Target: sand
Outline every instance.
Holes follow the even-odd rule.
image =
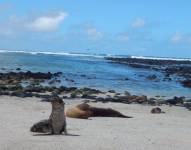
[[[32,124],[42,119],[48,118],[51,110],[50,102],[40,102],[40,100],[36,98],[21,98],[2,96],[0,99],[0,150],[77,150],[150,150],[191,150],[191,112],[181,107],[160,106],[167,113],[163,114],[150,114],[151,106],[147,106],[132,104],[132,105],[116,103],[91,103],[91,105],[105,107],[111,107],[135,118],[130,119],[118,118],[92,118],[87,120],[67,118],[67,126],[69,135],[65,136],[66,135],[37,135],[29,131]],[[70,101],[72,100],[66,100],[66,109],[81,102],[80,100]]]

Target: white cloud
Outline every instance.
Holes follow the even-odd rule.
[[[52,36],[52,31],[57,31],[59,28],[62,22],[63,22],[67,15],[67,13],[63,12],[49,12],[49,15],[45,14],[46,15],[33,16],[26,14],[28,15],[23,16],[11,15],[5,20],[1,21],[0,26],[0,38],[9,38],[13,39],[14,38],[21,38],[26,36],[31,37],[29,36],[34,37],[33,33],[37,34],[47,32],[51,32],[51,35],[49,36]]]
[[[183,38],[183,36],[180,32],[176,32],[171,38],[170,41],[175,44],[177,44],[181,42],[182,42]]]
[[[141,28],[145,26],[146,25],[146,21],[144,19],[138,18],[134,20],[132,24],[132,27],[137,28]]]
[[[30,30],[35,31],[46,31],[44,32],[50,31],[54,31],[58,29],[60,24],[61,24],[68,15],[68,14],[64,12],[60,12],[55,15],[49,16],[41,16],[37,18],[30,22],[26,23],[26,27]]]
[[[94,27],[92,26],[88,26],[86,29],[87,34],[90,39],[94,40],[98,40],[102,38],[103,38],[103,33],[99,31]]]
[[[191,34],[189,33],[185,33],[177,32],[170,38],[170,42],[174,44],[182,44],[186,45],[189,44],[190,46],[191,42]]]
[[[122,33],[119,33],[117,36],[117,40],[124,42],[128,42],[130,39],[130,37],[128,33],[126,32]]]

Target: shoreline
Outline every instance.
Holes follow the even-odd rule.
[[[36,135],[28,131],[34,122],[47,118],[49,116],[51,109],[50,103],[41,102],[40,99],[34,98],[26,98],[24,99],[16,97],[2,96],[0,98],[0,115],[1,119],[0,130],[1,135],[0,140],[0,150],[10,149],[19,150],[31,149],[36,150],[45,150],[43,149],[52,150],[56,150],[63,149],[63,150],[79,148],[83,150],[90,150],[88,149],[97,150],[103,149],[124,150],[128,149],[135,150],[139,149],[156,150],[177,150],[181,149],[188,150],[190,149],[190,140],[191,136],[190,127],[191,126],[190,115],[188,111],[181,107],[170,107],[165,105],[159,106],[167,113],[163,114],[150,114],[150,110],[154,106],[131,104],[132,105],[116,103],[90,103],[91,105],[101,107],[111,107],[127,115],[132,115],[134,118],[129,119],[97,117],[88,119],[89,120],[67,118],[67,124],[68,131],[72,136],[66,136],[62,135],[58,136],[50,136]],[[65,99],[66,109],[74,106],[82,102],[83,99],[73,100]]]
[[[90,101],[101,102],[112,102],[130,104],[139,103],[137,104],[158,105],[164,104],[169,105],[175,105],[185,107],[188,109],[191,109],[191,99],[183,96],[179,97],[175,96],[170,98],[165,96],[157,95],[154,97],[150,97],[146,95],[134,95],[126,91],[122,93],[119,93],[114,90],[110,90],[105,92],[95,89],[85,87],[83,88],[72,87],[58,86],[54,86],[55,83],[61,83],[59,77],[64,74],[61,72],[52,73],[50,72],[46,73],[38,72],[29,72],[31,71],[24,72],[20,71],[20,68],[17,68],[18,72],[0,73],[0,95],[16,96],[22,98],[31,97],[35,97],[40,98],[44,101],[49,101],[48,99],[55,94],[60,96],[65,99],[83,98]],[[70,82],[75,82],[71,80]]]

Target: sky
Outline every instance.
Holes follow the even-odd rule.
[[[190,10],[191,2],[190,0],[162,0],[158,1],[150,0],[33,0],[29,1],[25,0],[0,0],[0,49],[15,50],[40,51],[65,52],[109,54],[118,54],[146,56],[178,57],[191,58],[191,14]]]

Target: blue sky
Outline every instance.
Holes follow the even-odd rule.
[[[82,52],[120,54],[143,55],[147,56],[184,57],[191,57],[191,14],[190,12],[191,0],[162,0],[158,1],[148,0],[53,0],[34,0],[30,1],[22,0],[0,0],[0,49],[38,51],[49,51]]]

